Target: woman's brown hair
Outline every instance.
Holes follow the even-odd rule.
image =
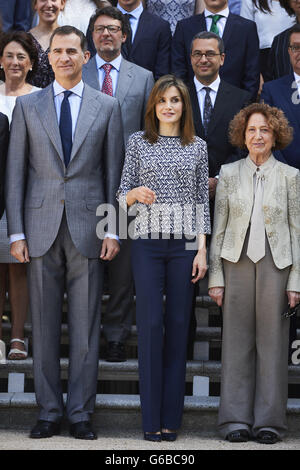
[[[144,138],[151,143],[157,142],[159,134],[159,122],[156,115],[156,105],[161,97],[167,89],[173,86],[179,91],[183,104],[183,109],[180,124],[180,136],[182,145],[188,145],[194,141],[195,131],[193,121],[193,117],[191,103],[189,93],[187,88],[183,81],[175,76],[170,74],[171,75],[166,75],[157,80],[150,94],[147,105],[145,116],[145,127]]]
[[[274,150],[280,150],[286,147],[292,141],[293,133],[293,129],[290,125],[282,110],[275,107],[272,107],[264,103],[254,103],[244,108],[238,113],[234,117],[229,126],[229,137],[232,145],[242,149],[246,149],[245,140],[245,135],[249,119],[254,113],[262,114],[266,119],[270,128],[273,132],[275,139],[275,143]]]

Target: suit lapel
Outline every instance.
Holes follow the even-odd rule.
[[[225,83],[221,80],[217,94],[211,117],[208,128],[208,134],[211,134],[221,118],[224,113],[229,106],[230,108],[230,101],[229,97],[228,90]]]
[[[190,95],[193,112],[193,116],[196,135],[204,139],[205,136],[202,121],[199,105],[198,98],[195,85],[194,82],[191,81],[189,84]]]
[[[36,110],[39,116],[41,122],[44,128],[62,161],[64,162],[64,158],[60,134],[57,118],[54,102],[53,86],[51,85],[45,89],[41,92],[39,101],[36,104]]]
[[[122,104],[130,86],[132,78],[132,64],[124,59],[122,57],[120,68],[116,92],[116,95],[115,95],[119,102],[120,106],[122,106]]]
[[[143,12],[140,17],[138,22],[138,26],[135,34],[133,43],[132,44],[130,54],[131,57],[134,51],[137,46],[141,47],[143,36],[148,27],[149,23],[149,18],[145,9]]]
[[[99,94],[98,92],[89,87],[86,83],[83,92],[82,100],[78,118],[75,131],[72,149],[71,156],[71,161],[78,151],[84,140],[92,124],[99,114],[99,101],[95,97],[95,93]]]
[[[94,88],[100,91],[100,88],[98,74],[97,65],[95,56],[84,66],[83,71],[83,78],[88,76],[89,85]]]
[[[229,13],[225,26],[222,38],[224,42],[225,47],[226,49],[226,45],[229,44],[231,35],[234,30],[235,16],[230,13]]]

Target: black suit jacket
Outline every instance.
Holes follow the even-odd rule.
[[[122,48],[122,55],[125,59],[138,65],[152,72],[155,80],[164,75],[170,73],[171,47],[172,36],[169,23],[156,15],[150,13],[145,9],[140,17],[137,30],[129,54],[125,45]],[[88,46],[92,56],[95,55],[96,51],[94,46],[91,32],[89,27],[87,32]]]
[[[259,61],[259,42],[257,32],[256,24],[252,21],[230,13],[227,19],[223,35],[223,39],[225,47],[225,61],[220,70],[220,76],[227,82],[239,88],[247,90],[251,95],[252,99],[256,99],[259,86],[259,76],[260,72]],[[193,78],[194,74],[191,66],[190,57],[190,48],[193,37],[199,32],[207,30],[205,17],[204,13],[179,21],[176,28],[172,43],[172,72],[187,82]]]
[[[289,74],[293,72],[288,52],[288,35],[290,28],[289,28],[274,37],[269,55],[268,63],[268,67],[266,73],[265,81],[274,80]]]
[[[189,83],[189,88],[193,111],[195,130],[196,134],[206,141],[208,150],[209,170],[209,177],[214,177],[219,174],[221,165],[234,161],[244,156],[242,152],[232,146],[229,141],[228,134],[229,123],[240,110],[250,102],[251,94],[246,91],[233,86],[221,80],[213,110],[208,129],[208,134],[205,136],[194,80]]]
[[[9,135],[9,124],[7,116],[0,112],[0,218],[2,217],[4,210],[5,206],[4,199],[4,186],[5,176],[6,160],[8,147]]]

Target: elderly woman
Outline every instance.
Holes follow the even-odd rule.
[[[223,307],[223,336],[221,394],[219,414],[219,428],[223,437],[232,442],[245,442],[253,435],[258,442],[272,444],[281,439],[286,429],[286,411],[288,380],[288,348],[289,320],[282,315],[289,309],[296,306],[300,299],[300,171],[276,160],[272,154],[272,149],[282,149],[291,142],[292,132],[282,111],[264,104],[255,103],[245,108],[236,115],[230,126],[231,144],[248,149],[249,155],[245,159],[222,166],[216,193],[214,226],[210,252],[209,294],[218,305]]]
[[[118,195],[121,206],[125,208],[135,206],[138,212],[135,223],[132,246],[132,262],[136,293],[136,309],[138,336],[139,378],[144,434],[144,439],[152,441],[175,440],[181,423],[184,400],[187,341],[194,284],[206,274],[206,251],[205,234],[210,232],[207,149],[204,141],[194,135],[191,105],[187,88],[182,81],[171,75],[160,77],[154,86],[148,101],[145,119],[145,132],[138,132],[132,135],[127,146],[126,157]],[[186,245],[190,236],[199,238],[191,248]],[[164,312],[163,299],[166,292],[166,306]]]

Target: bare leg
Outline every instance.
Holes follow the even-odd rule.
[[[28,294],[26,270],[26,265],[22,264],[11,263],[9,265],[9,296],[11,308],[11,320],[12,324],[11,337],[14,338],[24,339],[24,326],[27,316],[29,299]],[[19,342],[13,342],[10,348],[16,348],[20,350],[26,350],[23,344]],[[19,354],[10,355],[10,359],[23,359],[24,357]]]

